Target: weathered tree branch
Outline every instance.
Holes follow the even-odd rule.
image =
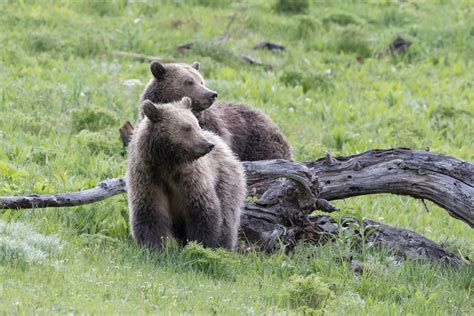
[[[299,195],[300,205],[313,205],[316,201],[318,185],[318,181],[314,172],[302,164],[283,160],[267,160],[269,161],[249,162],[243,162],[246,173],[247,181],[279,178],[283,177],[289,179],[295,182],[299,190]]]
[[[272,69],[273,67],[271,64],[265,63],[262,62],[255,59],[254,59],[248,55],[242,55],[241,57],[243,61],[251,65],[260,66],[264,67],[266,69]]]
[[[320,198],[328,200],[342,199],[354,196],[382,193],[389,193],[401,195],[408,195],[416,198],[429,200],[447,210],[452,217],[459,219],[474,228],[474,164],[451,157],[425,151],[414,151],[406,149],[393,149],[389,150],[371,150],[355,156],[333,158],[329,164],[327,158],[304,164],[317,174],[320,184]]]
[[[431,240],[409,230],[393,227],[366,219],[361,222],[353,218],[344,216],[339,225],[332,217],[325,215],[308,216],[308,214],[299,209],[292,197],[285,195],[285,199],[280,201],[280,205],[262,206],[257,204],[247,204],[241,219],[241,237],[249,244],[256,245],[265,250],[270,251],[283,247],[290,249],[295,246],[299,239],[316,244],[320,244],[336,238],[343,231],[348,229],[351,225],[356,227],[352,233],[355,242],[362,240],[362,230],[365,237],[365,243],[391,250],[398,257],[416,260],[424,260],[458,266],[463,264],[463,259],[445,249]]]
[[[280,160],[249,162],[243,162],[249,180],[267,179],[263,181],[250,183],[249,193],[255,197],[256,202],[246,203],[241,222],[241,234],[248,242],[269,250],[285,245],[290,248],[300,239],[318,243],[333,238],[338,234],[340,227],[330,216],[308,216],[318,207],[331,211],[331,205],[323,199],[332,200],[367,194],[388,193],[407,195],[417,198],[430,200],[447,210],[450,215],[474,227],[474,167],[472,163],[434,153],[404,149],[392,149],[390,150],[372,150],[355,156],[335,158],[329,155],[316,161],[307,163],[298,163]],[[388,247],[400,256],[417,259],[426,259],[458,264],[462,262],[460,258],[420,235],[410,231],[392,227],[365,219],[362,223],[353,218],[345,217],[342,223],[343,228],[356,223],[360,229],[375,228],[373,232],[366,237],[366,241],[378,246]],[[95,188],[78,192],[49,195],[34,195],[18,197],[0,197],[0,208],[9,209],[73,206],[96,202],[126,191],[125,183],[122,178],[103,181]]]
[[[109,179],[101,182],[94,188],[76,192],[47,195],[31,195],[15,197],[0,197],[0,209],[19,209],[36,208],[59,207],[66,207],[77,206],[97,202],[122,193],[126,192],[126,185],[123,178],[117,179]]]

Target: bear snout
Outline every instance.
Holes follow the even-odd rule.
[[[208,143],[207,148],[208,148],[208,152],[212,151],[212,149],[216,146],[212,143]]]
[[[208,95],[208,97],[212,103],[215,101],[218,96],[218,93],[214,92],[210,92]]]
[[[206,141],[203,146],[205,149],[205,154],[209,153],[215,146],[213,143]]]
[[[215,146],[213,143],[206,141],[197,146],[196,145],[195,152],[196,158],[202,157],[212,151],[212,150]]]

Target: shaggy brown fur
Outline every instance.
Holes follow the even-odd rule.
[[[126,178],[132,233],[137,242],[158,250],[163,248],[166,237],[174,237],[183,242],[194,240],[200,242],[206,247],[223,247],[232,250],[236,244],[241,211],[246,193],[246,182],[242,165],[221,138],[212,132],[202,130],[191,110],[191,100],[187,97],[176,103],[156,105],[146,100],[142,106],[144,116],[134,133],[128,149],[128,165]]]
[[[196,62],[191,65],[179,64],[161,64],[155,60],[150,67],[153,77],[143,93],[141,100],[150,100],[155,103],[166,103],[176,101],[185,96],[192,98],[192,111],[198,119],[202,128],[215,132],[229,145],[242,161],[250,161],[272,159],[292,159],[290,146],[276,124],[267,116],[263,112],[240,103],[222,102],[214,102],[218,94],[207,88],[202,77],[198,71],[200,64]],[[143,118],[142,110],[140,110],[140,118]]]

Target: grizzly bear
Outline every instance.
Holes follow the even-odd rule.
[[[206,247],[214,248],[219,247],[233,249],[236,244],[241,211],[246,194],[246,182],[243,167],[231,150],[221,138],[213,132],[202,130],[191,110],[191,99],[184,97],[180,102],[156,105],[148,100],[143,102],[142,109],[144,117],[135,130],[128,148],[128,163],[126,177],[132,234],[139,244],[147,245],[153,249],[158,250],[163,249],[166,238],[173,237],[182,242],[197,241]]]
[[[282,159],[291,160],[292,158],[290,146],[278,127],[271,119],[262,112],[258,110],[239,103],[223,102],[214,102],[218,94],[205,86],[204,80],[198,71],[199,63],[195,61],[192,65],[180,64],[164,64],[154,61],[150,66],[153,77],[142,94],[141,101],[149,100],[155,103],[167,103],[180,100],[184,95],[192,99],[192,111],[197,118],[201,127],[206,130],[212,131],[221,136],[242,161],[251,161],[273,159]],[[143,118],[142,110],[140,110],[140,118]]]

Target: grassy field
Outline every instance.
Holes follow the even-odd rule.
[[[209,87],[219,92],[220,99],[242,101],[265,111],[280,126],[294,148],[296,160],[305,161],[321,157],[328,149],[335,155],[349,155],[375,148],[405,147],[426,149],[474,162],[474,8],[469,1],[374,1],[370,4],[354,1],[310,1],[310,5],[276,6],[274,1],[181,1],[113,1],[103,2],[2,0],[0,6],[0,195],[43,194],[91,188],[103,179],[124,176],[126,158],[117,131],[122,121],[136,119],[139,96],[150,76],[147,63],[114,55],[114,50],[172,58],[189,63],[198,59]],[[269,255],[251,251],[232,253],[205,250],[193,244],[184,249],[172,244],[158,256],[136,246],[129,234],[126,196],[119,196],[96,204],[72,208],[0,212],[0,314],[62,313],[310,314],[473,315],[474,265],[454,270],[422,262],[398,261],[384,250],[352,249],[345,239],[320,247],[302,244],[290,255],[279,253]],[[427,214],[419,201],[404,197],[384,195],[355,198],[337,202],[339,207],[391,225],[411,229],[443,244],[455,253],[474,257],[474,234],[468,226],[449,217],[445,211],[428,202],[431,213]],[[384,50],[398,34],[414,43],[405,56],[374,58],[376,53]],[[285,44],[285,52],[251,51],[251,47],[261,39]],[[242,63],[239,56],[246,54],[273,65],[271,71]],[[363,263],[366,271],[360,275],[339,258],[351,255]],[[230,16],[235,15],[227,40],[217,43],[208,42],[223,33]],[[179,55],[175,46],[195,39],[194,49]]]

